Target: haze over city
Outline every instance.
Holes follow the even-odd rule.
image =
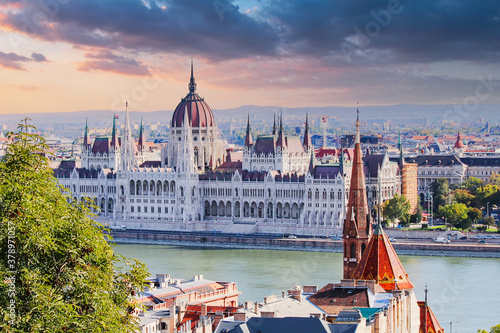
[[[292,107],[350,106],[405,104],[451,104],[470,105],[474,112],[482,109],[478,105],[500,103],[498,78],[500,74],[499,58],[500,10],[497,1],[371,1],[367,2],[331,1],[260,1],[194,0],[148,1],[144,0],[28,1],[4,0],[0,6],[0,61],[2,101],[1,113],[63,112],[89,110],[123,110],[124,101],[129,100],[132,110],[149,111],[173,109],[185,92],[191,57],[195,65],[195,72],[201,95],[217,110],[249,105]]]

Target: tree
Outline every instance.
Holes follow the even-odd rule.
[[[400,219],[400,224],[407,226],[409,223],[410,214],[409,213],[411,206],[410,204],[404,195],[398,196],[400,195],[396,193],[393,198],[385,202],[383,208],[383,215],[384,217],[393,221],[396,219]]]
[[[141,289],[147,274],[145,264],[116,255],[103,233],[104,228],[92,219],[92,215],[84,202],[76,201],[59,186],[43,154],[48,148],[40,136],[27,133],[35,127],[27,124],[29,118],[19,126],[19,133],[8,133],[8,144],[5,157],[0,163],[0,254],[0,332],[127,332],[138,331],[137,320],[132,314],[131,295]]]
[[[491,328],[489,332],[483,329],[484,330],[478,330],[478,333],[500,333],[500,324],[498,325],[497,325]]]
[[[454,203],[454,204],[442,206],[439,210],[438,213],[446,219],[448,223],[455,227],[462,228],[463,222],[467,220],[468,216],[467,214],[468,208],[464,204],[460,203]]]
[[[484,181],[480,179],[473,177],[469,177],[466,181],[461,184],[459,188],[464,189],[471,193],[474,193],[477,188],[484,186]]]
[[[462,203],[466,205],[466,206],[470,206],[471,202],[474,200],[475,196],[471,194],[467,191],[463,189],[458,189],[453,192],[453,194],[454,200],[458,203]]]
[[[478,221],[482,219],[482,211],[479,209],[474,207],[470,207],[467,213],[468,217],[472,224],[476,224]]]
[[[500,174],[493,172],[489,179],[489,183],[493,185],[500,185]]]
[[[485,217],[483,221],[483,224],[490,226],[493,226],[495,223],[495,221],[493,217],[487,216],[489,217]]]
[[[419,204],[421,203],[417,203],[416,211],[414,215],[413,213],[410,218],[410,222],[413,223],[419,223],[422,221],[423,215],[423,210],[421,205]]]
[[[444,178],[440,178],[432,182],[430,186],[433,193],[433,207],[435,212],[439,211],[439,207],[446,205],[448,197],[449,191],[448,181]]]

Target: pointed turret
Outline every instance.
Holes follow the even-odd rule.
[[[83,145],[84,149],[88,149],[88,148],[91,144],[90,139],[88,127],[88,121],[86,117],[85,132],[84,131]]]
[[[247,122],[246,134],[245,143],[245,147],[251,148],[249,147],[253,146],[253,139],[251,131],[250,123],[249,119],[249,115],[248,113]]]
[[[309,173],[314,176],[315,159],[314,150],[311,150],[311,153],[309,167]]]
[[[128,102],[126,102],[125,119],[125,124],[123,136],[122,151],[121,150],[122,156],[121,158],[122,162],[122,171],[129,171],[136,166],[135,153],[135,143],[132,137],[132,134],[130,126],[130,122],[128,106]]]
[[[306,119],[304,135],[303,143],[303,147],[305,151],[309,151],[312,147],[312,142],[309,128],[308,119],[308,114],[306,114]]]
[[[379,284],[387,291],[409,289],[413,289],[413,285],[409,279],[392,245],[387,236],[384,232],[379,222],[374,233],[370,240],[364,253],[359,263],[354,272],[352,278],[359,280],[374,280]]]
[[[141,118],[141,122],[139,132],[138,145],[138,149],[141,151],[145,150],[146,146],[146,143],[144,130],[143,126],[142,117]]]
[[[348,200],[346,218],[344,222],[343,234],[344,246],[344,279],[351,279],[371,236],[372,230],[369,218],[369,213],[367,205],[367,199],[361,147],[360,143],[359,120],[359,110],[356,123],[356,137]]]
[[[281,113],[280,120],[280,124],[278,136],[276,143],[276,147],[279,147],[283,150],[286,146],[286,141],[284,133],[283,122],[283,116]]]
[[[116,149],[117,148],[119,147],[119,143],[118,136],[116,128],[116,119],[117,117],[114,113],[113,120],[112,136],[111,141],[111,147]]]

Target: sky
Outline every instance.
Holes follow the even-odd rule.
[[[357,1],[347,0],[49,0],[31,1],[1,0],[0,8],[0,113],[65,112],[87,110],[123,110],[126,100],[133,111],[172,110],[187,93],[192,59],[199,93],[213,109],[225,109],[248,105],[297,107],[414,104],[453,104],[469,106],[500,103],[500,2],[496,0],[384,0]]]

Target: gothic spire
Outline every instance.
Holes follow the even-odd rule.
[[[312,148],[311,153],[309,167],[309,171],[312,176],[314,177],[315,158],[314,151]]]
[[[134,145],[135,143],[132,137],[132,133],[131,131],[129,113],[128,106],[128,102],[126,102],[125,119],[125,124],[123,136],[122,155],[122,169],[125,171],[131,171],[132,167],[136,166]]]
[[[401,131],[399,131],[398,144],[399,154],[400,152],[399,161],[399,165],[401,172],[402,172],[405,161],[404,160],[404,156],[402,143],[401,138]]]
[[[195,93],[196,89],[196,85],[193,70],[193,60],[191,60],[191,76],[189,85],[188,85],[190,93]]]
[[[117,117],[115,113],[113,116],[113,123],[112,134],[111,143],[111,147],[115,147],[115,148],[119,146],[119,142],[117,133],[116,128],[116,119]]]
[[[304,150],[309,150],[312,146],[312,142],[309,128],[308,121],[308,112],[306,115],[306,119],[304,135],[303,144]]]
[[[83,144],[84,148],[88,148],[86,147],[90,146],[90,137],[88,131],[88,119],[86,118],[85,130],[84,135]]]
[[[141,115],[141,120],[139,132],[138,144],[139,150],[143,150],[145,148],[146,144],[145,136],[143,126],[142,117]]]
[[[343,230],[344,248],[344,279],[351,279],[358,263],[360,262],[361,256],[367,245],[372,233],[371,224],[369,220],[365,182],[365,178],[363,168],[363,162],[359,134],[359,111],[358,109],[356,124],[356,137],[348,200]]]
[[[246,136],[245,139],[245,147],[249,147],[250,148],[253,144],[253,139],[251,131],[250,123],[249,119],[249,115],[248,113],[247,120]]]
[[[277,141],[276,142],[276,147],[280,147],[282,150],[286,145],[286,141],[284,133],[283,122],[283,115],[281,112],[280,120],[280,124]]]

